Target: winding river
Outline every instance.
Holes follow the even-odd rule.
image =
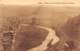
[[[27,51],[45,51],[48,47],[47,46],[50,41],[53,40],[51,44],[53,45],[57,43],[57,41],[58,43],[60,39],[59,38],[55,33],[55,30],[54,30],[50,28],[41,26],[36,26],[38,27],[46,30],[50,32],[49,33],[48,35],[41,45],[33,48]]]

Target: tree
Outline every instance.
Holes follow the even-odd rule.
[[[11,51],[12,49],[13,42],[14,38],[14,35],[19,26],[20,22],[20,21],[19,17],[4,17],[3,22],[2,26],[3,24],[2,28],[3,32],[2,33],[3,35],[2,42],[4,50],[5,51]]]

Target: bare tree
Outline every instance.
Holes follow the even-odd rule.
[[[12,51],[12,47],[14,35],[19,26],[20,22],[20,21],[19,17],[5,17],[3,20],[3,29],[2,27],[3,33],[2,31],[3,37],[2,39],[4,51]]]

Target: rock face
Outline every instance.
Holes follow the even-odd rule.
[[[78,16],[77,16],[68,20],[67,23],[64,24],[61,28],[61,29],[64,33],[65,34],[72,39],[76,39],[80,40],[80,15]]]
[[[80,51],[80,15],[75,17],[74,17],[68,20],[67,22],[60,26],[56,28],[56,33],[60,38],[60,42],[54,46],[50,46],[46,51]],[[68,46],[68,47],[64,45],[67,44]]]
[[[62,51],[63,50],[65,51],[64,49],[66,49],[66,51],[69,51],[72,50],[72,51],[80,51],[80,41],[79,40],[80,40],[80,15],[79,16],[77,16],[70,19],[67,22],[62,25],[56,28],[56,34],[60,37],[61,40],[60,41],[59,44],[56,45],[55,49],[54,46],[53,46],[46,51],[53,51],[54,49],[55,51]],[[65,43],[67,43],[69,45],[69,48],[67,48],[63,46],[65,45]],[[56,48],[60,50],[55,50]],[[72,48],[70,48],[70,46],[72,46]],[[73,46],[74,46],[74,49]],[[66,42],[66,41],[68,41]],[[71,42],[71,41],[73,41]],[[72,42],[74,42],[72,43]],[[67,42],[68,42],[68,43]],[[70,45],[69,44],[70,44]],[[73,45],[72,44],[73,44]]]
[[[17,32],[16,31],[15,43],[14,48],[15,46],[14,51],[25,51],[32,48],[37,46],[41,44],[45,39],[48,34],[47,30],[45,30],[35,26],[21,26]]]

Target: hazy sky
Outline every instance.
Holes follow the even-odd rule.
[[[73,4],[69,4],[72,5],[78,5],[79,6],[80,1],[78,0],[0,0],[1,5],[2,4],[15,5],[22,5],[33,4],[37,4],[39,2],[45,2],[54,3],[52,4],[57,3],[55,4],[60,3],[61,3],[65,5],[64,3],[75,3]]]

